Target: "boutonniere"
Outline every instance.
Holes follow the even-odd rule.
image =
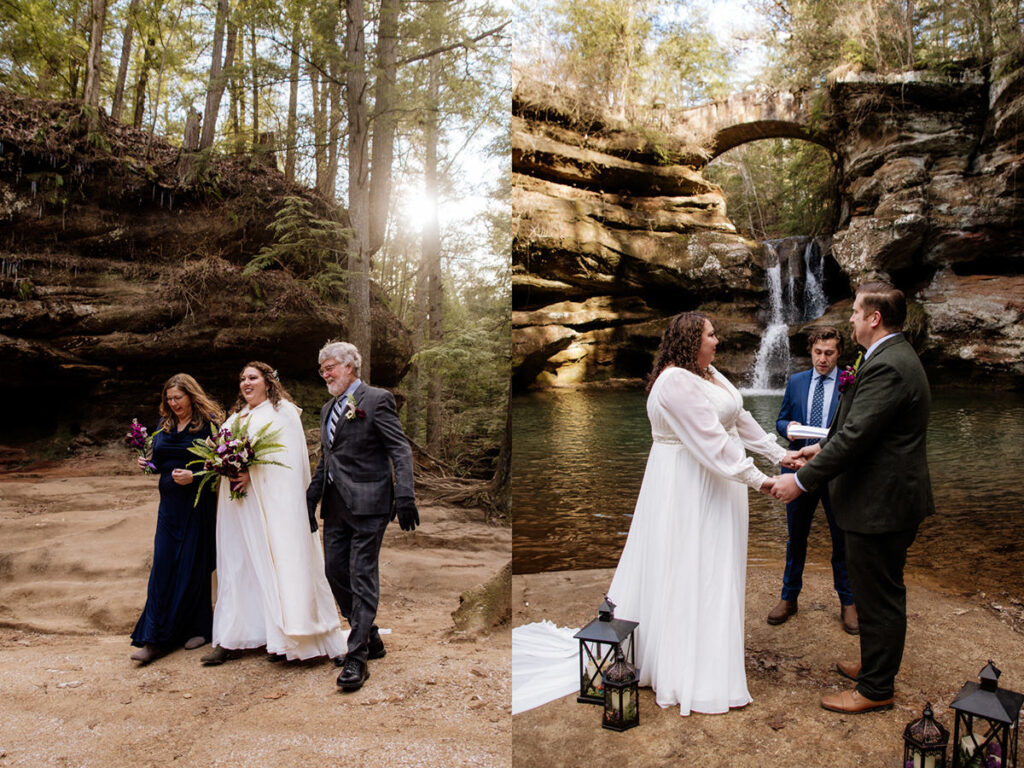
[[[846,392],[847,389],[855,383],[857,373],[863,357],[863,352],[861,352],[852,366],[847,366],[840,372],[839,379],[839,390],[841,394]]]
[[[356,401],[353,394],[349,393],[347,396],[347,403],[346,420],[350,421],[355,419],[358,414],[358,410],[356,406]]]

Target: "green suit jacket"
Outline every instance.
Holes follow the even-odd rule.
[[[836,416],[817,456],[796,473],[803,488],[811,492],[827,482],[837,525],[845,531],[868,534],[911,529],[935,511],[926,452],[926,437],[930,406],[930,388],[923,368],[914,349],[901,334],[881,343],[858,369],[855,382],[842,394]]]

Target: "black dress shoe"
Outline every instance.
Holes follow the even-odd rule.
[[[368,678],[369,674],[366,663],[353,659],[347,659],[343,669],[337,680],[337,684],[346,692],[359,690]]]
[[[224,662],[233,657],[229,650],[219,646],[214,646],[212,650],[201,658],[201,664],[204,666],[215,666],[223,664]]]
[[[285,654],[275,654],[271,653],[273,654],[268,654],[268,661],[275,663],[282,662],[286,660],[287,658]]]
[[[374,660],[382,658],[386,656],[387,652],[382,640],[379,635],[371,637],[368,644],[368,660]],[[344,667],[347,656],[346,653],[332,659],[333,662],[336,667]]]

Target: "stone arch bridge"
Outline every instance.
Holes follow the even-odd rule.
[[[739,145],[757,140],[775,138],[791,138],[808,140],[834,152],[834,146],[826,133],[813,127],[808,93],[802,92],[777,91],[764,89],[751,89],[730,96],[726,99],[678,111],[673,115],[676,125],[701,138],[710,137],[708,161]]]

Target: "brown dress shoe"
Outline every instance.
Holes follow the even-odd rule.
[[[840,615],[844,631],[849,634],[854,635],[859,635],[859,629],[857,612],[854,604],[848,605],[841,605],[841,611]]]
[[[861,695],[857,690],[853,689],[825,696],[821,700],[821,708],[845,714],[859,714],[874,711],[890,710],[893,706],[893,698],[878,701],[869,699]]]
[[[781,600],[767,616],[767,623],[771,625],[776,625],[784,623],[791,616],[797,613],[798,609],[798,604],[796,600],[791,601]]]
[[[836,664],[836,671],[841,675],[855,682],[857,681],[861,668],[861,662],[839,661]]]

